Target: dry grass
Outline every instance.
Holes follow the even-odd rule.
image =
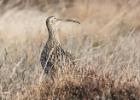
[[[53,99],[72,100],[85,100],[89,99],[98,100],[138,100],[140,97],[140,73],[139,69],[140,65],[140,36],[139,31],[140,24],[139,20],[140,16],[139,13],[140,9],[138,0],[124,0],[126,1],[117,0],[113,1],[109,0],[82,0],[82,2],[79,0],[74,1],[66,0],[25,0],[24,2],[21,0],[4,0],[0,2],[1,7],[0,26],[0,96],[0,100],[49,100]],[[47,15],[53,15],[66,18],[73,18],[78,20],[82,23],[80,26],[72,24],[62,23],[59,28],[60,34],[59,34],[61,43],[64,48],[76,56],[78,61],[80,62],[76,70],[72,68],[65,66],[63,70],[58,70],[57,75],[53,82],[45,79],[48,77],[42,74],[43,71],[40,64],[39,60],[41,51],[47,39],[47,34],[45,24],[45,20]]]

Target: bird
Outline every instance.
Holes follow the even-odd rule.
[[[43,49],[42,50],[40,58],[41,65],[44,70],[44,73],[51,75],[54,75],[58,68],[62,68],[64,66],[74,66],[76,62],[75,61],[76,57],[74,56],[70,53],[62,48],[61,43],[59,41],[57,35],[58,37],[57,28],[58,30],[58,25],[62,22],[73,22],[79,24],[81,23],[77,21],[72,19],[63,19],[57,18],[54,16],[49,16],[46,20],[46,26],[48,30],[48,39]]]

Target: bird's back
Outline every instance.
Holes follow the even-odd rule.
[[[75,65],[74,59],[76,58],[74,57],[68,52],[63,50],[59,44],[55,41],[48,41],[43,49],[43,50],[41,54],[41,60],[40,58],[41,64],[46,73],[54,71],[58,68],[62,68],[64,66],[71,66]]]

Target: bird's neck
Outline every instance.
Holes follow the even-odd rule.
[[[60,44],[60,42],[57,29],[54,27],[48,25],[48,32],[49,36],[48,39],[49,41],[53,41],[57,43],[58,44]]]

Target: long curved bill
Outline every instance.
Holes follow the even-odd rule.
[[[77,21],[72,19],[63,19],[65,20],[61,19],[57,19],[61,21],[72,22],[80,24],[81,23]]]
[[[65,19],[64,21],[77,23],[79,24],[81,23],[75,20],[69,19]]]

